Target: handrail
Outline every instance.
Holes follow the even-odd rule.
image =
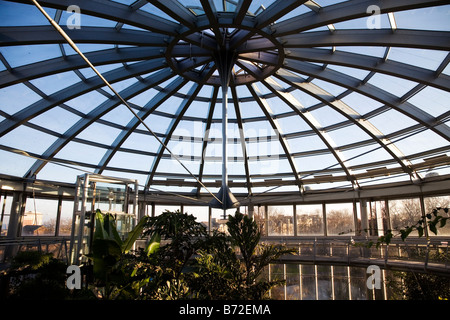
[[[388,244],[382,244],[377,248],[375,245],[371,247],[363,246],[367,241],[377,239],[351,237],[335,238],[321,237],[323,238],[313,237],[308,238],[300,237],[265,237],[262,242],[272,244],[283,244],[290,248],[295,247],[297,254],[288,256],[281,257],[277,262],[286,263],[341,264],[359,266],[377,265],[385,269],[423,272],[440,274],[450,277],[450,257],[448,237],[424,238],[412,237],[405,240],[395,239]],[[439,256],[445,258],[440,260],[433,259],[434,253],[440,253]]]
[[[0,250],[3,246],[4,250],[8,247],[14,247],[21,251],[23,246],[32,247],[37,247],[37,250],[41,252],[45,251],[48,252],[50,251],[48,245],[56,244],[54,245],[60,245],[59,249],[57,249],[58,253],[58,256],[64,255],[67,260],[68,256],[68,249],[67,244],[70,240],[70,236],[57,236],[59,237],[51,236],[39,236],[35,237],[23,237],[12,239],[4,238],[0,240]],[[5,250],[0,251],[0,262],[5,262],[6,257],[4,256]],[[44,250],[43,246],[48,246]]]

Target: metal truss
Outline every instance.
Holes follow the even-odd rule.
[[[449,5],[448,1],[426,0],[352,0],[322,7],[314,1],[290,0],[268,1],[268,6],[255,8],[251,0],[222,1],[199,0],[200,6],[190,6],[179,0],[137,0],[129,5],[107,0],[73,0],[70,4],[79,6],[82,16],[90,16],[112,22],[102,26],[83,26],[80,30],[68,28],[61,19],[68,3],[55,0],[39,0],[46,9],[56,9],[55,18],[75,43],[101,46],[85,54],[93,66],[109,68],[102,74],[109,83],[118,84],[129,79],[132,84],[120,90],[120,95],[127,101],[151,89],[156,93],[141,105],[130,103],[138,116],[123,125],[104,119],[105,115],[119,107],[122,102],[107,91],[103,82],[97,76],[85,77],[82,70],[88,66],[80,56],[66,52],[63,39],[51,25],[29,25],[23,21],[17,25],[0,27],[0,60],[4,66],[0,72],[0,90],[7,91],[22,84],[39,98],[14,113],[0,107],[0,151],[31,156],[35,161],[26,171],[24,178],[33,178],[40,174],[47,163],[73,164],[92,169],[96,173],[111,171],[146,176],[145,189],[160,185],[191,188],[191,195],[201,197],[201,182],[210,187],[219,187],[220,172],[205,175],[205,166],[209,161],[220,162],[220,156],[206,156],[208,147],[217,142],[236,145],[242,155],[229,157],[243,166],[240,174],[230,173],[230,187],[246,189],[244,196],[251,197],[257,187],[291,186],[303,196],[310,184],[346,182],[351,189],[360,190],[360,181],[394,174],[403,175],[415,183],[423,179],[425,170],[449,166],[450,112],[432,113],[415,104],[412,98],[428,89],[436,90],[444,96],[450,92],[450,77],[447,70],[450,59],[450,32],[443,30],[405,29],[394,19],[397,12]],[[187,174],[161,171],[161,163],[172,158],[165,150],[179,139],[200,145],[186,158],[198,167],[197,183]],[[170,119],[167,128],[156,133],[163,143],[154,151],[123,147],[133,133],[150,134],[139,128],[140,120],[147,120],[151,114]],[[224,101],[231,104],[229,124],[237,128],[235,138],[211,138],[211,127],[223,120],[216,117],[217,105],[225,100],[218,97],[223,69],[230,70],[229,88],[230,96]],[[279,143],[281,153],[270,155],[289,164],[277,172],[252,173],[252,164],[269,155],[249,155],[249,147],[261,141],[270,141]],[[53,138],[41,154],[14,147],[14,141],[8,141],[10,135],[25,126]],[[100,148],[104,152],[99,163],[84,163],[60,158],[60,151],[72,141]],[[421,49],[442,54],[434,69],[409,61],[390,60],[390,48]],[[61,133],[32,121],[59,106],[80,119]],[[427,131],[440,138],[444,144],[414,153],[404,151],[395,141]],[[339,23],[372,16],[367,7],[376,5],[391,27],[375,29],[341,29]],[[41,50],[57,47],[58,55],[28,64],[13,64],[7,50],[25,48]],[[394,132],[384,133],[370,118],[393,109],[414,122]],[[344,155],[344,151],[367,147],[380,148],[390,157],[352,166]],[[119,130],[112,143],[92,142],[79,135],[96,122]],[[374,86],[370,80],[376,75],[386,75],[411,82],[414,86],[402,95]],[[72,71],[80,80],[48,95],[38,80]],[[117,168],[110,164],[119,151],[149,157],[148,170],[137,169],[131,164]],[[105,98],[87,114],[66,103],[70,101],[97,90]],[[331,137],[330,132],[349,127],[363,132],[369,137],[350,144],[340,144]],[[327,154],[336,164],[315,172],[302,168],[302,158]],[[364,114],[357,112],[357,106],[344,102],[344,98],[354,92],[382,105]],[[197,136],[180,137],[174,133],[184,120],[203,123],[203,131]],[[323,144],[306,151],[292,151],[296,138],[316,136]],[[321,108],[332,110],[344,119],[325,126],[313,111]],[[274,132],[253,137],[247,134],[246,129],[265,120]],[[350,51],[352,47],[376,47],[384,49],[384,57]],[[284,128],[281,119],[295,117],[308,128]],[[336,70],[336,66],[369,72],[363,79]],[[343,89],[336,95],[318,84],[318,80]],[[171,97],[181,98],[179,104],[166,109]],[[317,102],[308,104],[301,100],[300,93]],[[281,103],[284,111],[278,112],[278,106],[271,105],[271,99]],[[16,3],[31,4],[26,0],[9,0]]]

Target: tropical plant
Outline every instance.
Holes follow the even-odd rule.
[[[138,224],[129,232],[125,240],[122,240],[117,231],[114,215],[108,214],[104,214],[97,209],[95,219],[95,227],[91,250],[87,257],[93,261],[93,275],[94,279],[93,284],[98,289],[101,297],[107,299],[118,297],[122,291],[131,294],[130,289],[133,293],[140,290],[138,289],[148,281],[140,278],[133,279],[136,274],[129,271],[130,267],[134,262],[134,256],[128,254],[133,247],[136,241],[141,235],[147,220],[146,216],[140,220]],[[155,250],[157,239],[155,238],[147,247],[145,251],[148,252]]]
[[[400,271],[393,271],[387,276],[387,281],[392,299],[399,300],[446,300],[450,299],[450,278],[430,273],[422,273],[410,271],[406,272]],[[434,261],[448,262],[450,253],[438,250],[429,257]],[[426,253],[418,250],[415,254],[416,254],[418,258],[423,258]]]
[[[202,224],[197,222],[194,216],[183,213],[178,210],[174,212],[166,211],[159,216],[148,218],[144,228],[144,236],[163,241],[156,252],[147,256],[148,260],[155,268],[147,268],[152,281],[147,284],[143,291],[144,298],[157,299],[166,299],[170,300],[179,299],[186,299],[192,296],[192,292],[189,288],[188,278],[190,273],[193,269],[194,255],[203,247],[207,234],[206,229]]]
[[[442,228],[446,226],[447,221],[450,217],[446,217],[440,214],[442,212],[449,213],[450,209],[438,207],[433,209],[430,213],[426,214],[425,217],[419,220],[414,224],[410,226],[406,226],[402,228],[398,228],[395,230],[387,230],[384,235],[379,237],[376,242],[370,241],[367,243],[368,247],[371,247],[375,244],[377,248],[383,244],[389,245],[393,237],[400,236],[403,242],[413,231],[417,231],[419,237],[423,237],[426,228],[436,235],[438,234],[438,228]]]
[[[62,299],[70,297],[70,292],[65,286],[65,273],[67,266],[63,261],[53,258],[51,254],[45,253],[38,251],[31,250],[29,251],[20,251],[13,259],[9,268],[0,272],[0,281],[2,289],[0,294],[0,298],[25,299]]]
[[[197,281],[197,289],[200,297],[214,299],[236,299],[241,300],[262,299],[266,297],[269,290],[275,286],[282,284],[283,280],[270,281],[262,279],[261,275],[266,267],[272,262],[284,255],[296,252],[281,246],[267,245],[260,243],[261,231],[254,220],[239,212],[229,217],[227,224],[229,236],[217,233],[213,235],[208,249],[199,251]]]

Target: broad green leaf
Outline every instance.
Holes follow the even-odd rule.
[[[121,247],[123,244],[123,242],[120,236],[117,231],[116,224],[116,222],[114,218],[111,214],[107,214],[106,217],[107,217],[107,221],[105,221],[105,227],[107,222],[108,229],[108,233],[109,239],[115,240]]]
[[[95,226],[94,239],[105,239],[106,235],[106,233],[103,226],[104,226],[104,216],[101,212],[98,208],[95,214]]]
[[[424,228],[422,226],[418,226],[420,227],[417,227],[419,237],[422,237],[424,233]]]
[[[391,232],[387,232],[385,237],[385,241],[387,245],[389,245],[393,236],[393,233]]]
[[[136,240],[137,240],[142,233],[143,230],[147,221],[145,218],[144,218],[139,221],[139,222],[128,235],[124,242],[123,241],[122,250],[124,253],[128,253],[131,249]]]
[[[401,236],[401,238],[404,242],[405,240],[409,235],[412,231],[412,229],[413,228],[409,227],[404,230],[400,230]]]
[[[160,247],[161,235],[160,237],[159,233],[154,233],[154,234],[150,240],[148,245],[145,250],[147,254],[147,256],[149,256],[157,251]]]
[[[432,222],[430,222],[429,225],[430,230],[436,235],[437,235],[437,231],[436,224]]]

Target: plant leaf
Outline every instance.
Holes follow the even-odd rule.
[[[429,225],[430,230],[436,235],[437,235],[437,232],[436,223],[434,223],[430,222]]]
[[[154,234],[150,240],[148,245],[145,250],[145,251],[147,254],[147,256],[149,256],[156,252],[160,247],[160,245],[161,237],[159,233],[154,233]]]
[[[123,243],[122,248],[123,253],[128,253],[131,249],[136,240],[137,240],[142,233],[143,230],[147,221],[147,219],[146,218],[142,218],[139,222],[133,229],[133,230],[129,232],[127,237]]]
[[[424,233],[424,228],[422,226],[418,226],[420,227],[417,227],[419,237],[422,237]]]

